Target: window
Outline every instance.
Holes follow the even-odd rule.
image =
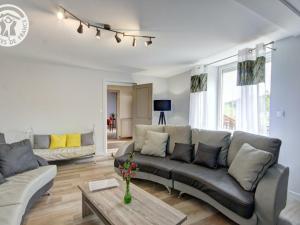
[[[241,124],[243,119],[245,120],[241,114],[240,107],[248,107],[247,112],[254,114],[255,119],[258,123],[254,130],[248,130],[246,131],[267,135],[269,134],[270,97],[271,71],[271,62],[270,57],[267,57],[265,83],[260,83],[259,85],[249,86],[250,90],[245,92],[241,87],[236,85],[237,77],[237,68],[236,63],[225,66],[220,67],[219,70],[220,77],[219,78],[219,91],[220,89],[219,98],[219,125],[219,129],[233,131],[238,129],[243,131]],[[241,98],[255,98],[256,105],[251,105],[252,100],[245,105],[241,105]]]

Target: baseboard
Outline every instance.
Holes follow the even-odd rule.
[[[299,201],[300,201],[300,193],[295,192],[291,191],[288,192],[288,197],[290,197]]]

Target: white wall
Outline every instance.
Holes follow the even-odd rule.
[[[126,74],[95,70],[63,65],[24,58],[12,57],[0,54],[1,59],[0,64],[1,71],[0,76],[0,131],[5,133],[26,132],[32,127],[35,133],[53,133],[82,132],[91,130],[95,124],[95,140],[98,154],[104,154],[104,130],[103,100],[107,94],[103,95],[103,81],[147,83],[154,82],[154,96],[160,95],[162,90],[166,91],[166,83],[164,79],[150,79],[146,77],[136,77]]]
[[[279,161],[283,164],[290,167],[290,173],[289,188],[290,192],[296,194],[300,200],[300,177],[299,173],[300,169],[300,148],[299,144],[300,130],[300,58],[300,36],[297,38],[289,38],[276,42],[275,46],[278,50],[272,53],[272,69],[271,92],[271,123],[270,130],[271,136],[277,137],[282,140],[282,144]],[[278,117],[276,114],[281,111],[285,112],[285,117]]]

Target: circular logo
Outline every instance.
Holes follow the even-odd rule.
[[[29,28],[29,23],[28,18],[24,11],[18,7],[14,5],[8,4],[3,4],[5,5],[0,5],[0,46],[9,47],[15,46],[23,41],[27,35]]]

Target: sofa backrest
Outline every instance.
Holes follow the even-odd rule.
[[[4,134],[2,133],[0,133],[0,144],[5,144],[6,143]]]
[[[247,143],[256,148],[262,150],[269,152],[273,154],[273,160],[272,165],[278,161],[278,158],[281,144],[281,140],[264,136],[258,135],[253,134],[241,131],[235,131],[233,134],[227,157],[228,166],[230,166],[233,160],[243,144]]]
[[[218,157],[218,164],[222,166],[227,166],[227,155],[230,142],[231,133],[230,132],[222,131],[209,130],[197,129],[192,129],[192,144],[195,144],[195,154],[198,148],[198,143],[200,142],[207,145],[217,146],[222,147]]]
[[[164,126],[164,132],[169,134],[169,138],[167,146],[167,152],[168,154],[172,154],[173,151],[175,146],[175,143],[179,143],[190,144],[191,142],[191,127],[187,125],[188,126],[171,126],[167,125],[169,126]]]
[[[133,141],[134,139],[134,150],[137,151],[141,151],[141,149],[146,139],[146,137],[147,131],[162,132],[164,132],[164,128],[163,126],[155,125],[136,125],[135,127]]]

